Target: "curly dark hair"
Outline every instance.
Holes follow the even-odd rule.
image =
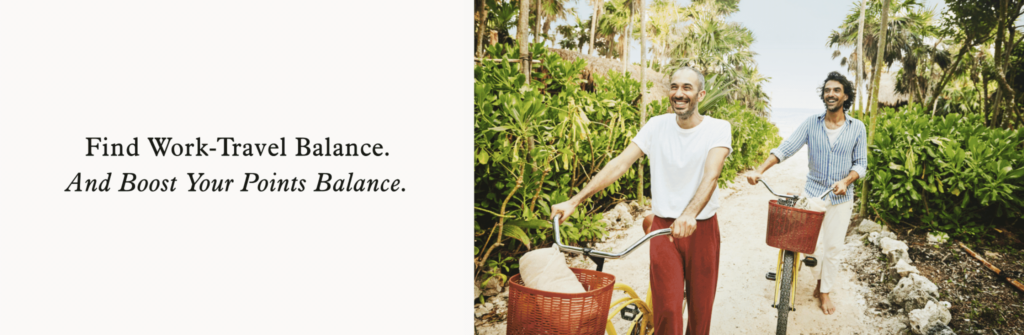
[[[818,90],[819,95],[823,102],[825,102],[824,91],[825,84],[829,81],[838,81],[843,87],[843,92],[848,96],[847,100],[843,104],[843,108],[844,112],[849,110],[851,108],[856,96],[856,89],[852,86],[854,86],[847,78],[838,72],[834,71],[829,73],[827,77],[823,82],[822,86]]]

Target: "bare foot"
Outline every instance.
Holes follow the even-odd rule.
[[[821,293],[820,296],[821,308],[825,315],[830,315],[834,314],[836,309],[834,305],[829,297],[829,293]]]
[[[817,299],[820,295],[820,288],[821,284],[819,279],[817,282],[817,285],[813,293],[813,297]]]

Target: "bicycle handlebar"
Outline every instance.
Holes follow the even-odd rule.
[[[578,247],[566,245],[561,243],[560,230],[559,228],[561,215],[557,215],[553,218],[552,223],[554,234],[554,244],[562,251],[570,252],[590,256],[608,259],[617,259],[628,255],[641,245],[656,236],[667,235],[671,234],[671,228],[666,228],[653,231],[647,234],[622,251],[617,253],[613,253],[596,250],[589,248]],[[762,178],[758,180],[773,194],[780,197],[796,200],[800,196],[792,195],[781,195],[775,192]],[[832,193],[830,189],[817,198],[824,198],[827,194]]]
[[[765,182],[763,178],[759,179],[758,180],[758,181],[765,185],[766,188],[774,195],[780,197],[796,200],[800,197],[799,196],[793,195],[782,195],[778,194]],[[816,198],[822,199],[827,195],[833,191],[829,188],[828,190]]]
[[[552,221],[554,232],[554,243],[558,246],[559,250],[596,257],[608,259],[617,259],[628,255],[638,247],[652,238],[658,236],[671,234],[671,228],[660,229],[649,233],[619,253],[613,253],[605,252],[588,248],[584,248],[565,245],[561,243],[559,225],[561,215],[556,215]]]

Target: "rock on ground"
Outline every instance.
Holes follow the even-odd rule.
[[[887,237],[880,237],[879,243],[883,253],[893,262],[904,261],[908,263],[912,263],[908,253],[909,248],[905,242],[904,242]]]
[[[916,274],[910,274],[909,276],[901,279],[893,290],[889,296],[891,302],[898,305],[903,306],[905,310],[913,310],[923,308],[929,303],[933,303],[938,301],[938,287],[927,278]]]
[[[857,231],[862,234],[868,234],[872,232],[882,232],[882,226],[878,224],[873,221],[866,219],[864,219],[858,227]]]
[[[951,313],[941,305],[929,300],[927,304],[924,308],[913,310],[909,313],[909,315],[911,330],[918,334],[928,334],[934,326],[934,324],[938,323],[944,326],[951,320]]]
[[[897,263],[892,269],[896,272],[902,277],[908,277],[911,273],[915,274],[919,274],[919,270],[914,266],[909,265],[907,261],[901,258]]]

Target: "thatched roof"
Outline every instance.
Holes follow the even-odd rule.
[[[579,58],[583,58],[587,64],[583,72],[584,78],[593,83],[592,74],[596,73],[605,75],[610,71],[622,71],[622,64],[621,60],[586,55],[570,50],[549,48],[550,51],[556,53],[563,59],[570,61],[574,61]],[[646,80],[654,83],[649,93],[645,98],[646,102],[656,101],[668,96],[668,76],[648,68],[646,74]],[[628,70],[632,78],[639,81],[641,66],[630,64]]]
[[[881,73],[879,88],[879,100],[878,98],[879,105],[893,107],[908,103],[908,96],[905,94],[898,94],[895,90],[895,73],[886,71]]]

